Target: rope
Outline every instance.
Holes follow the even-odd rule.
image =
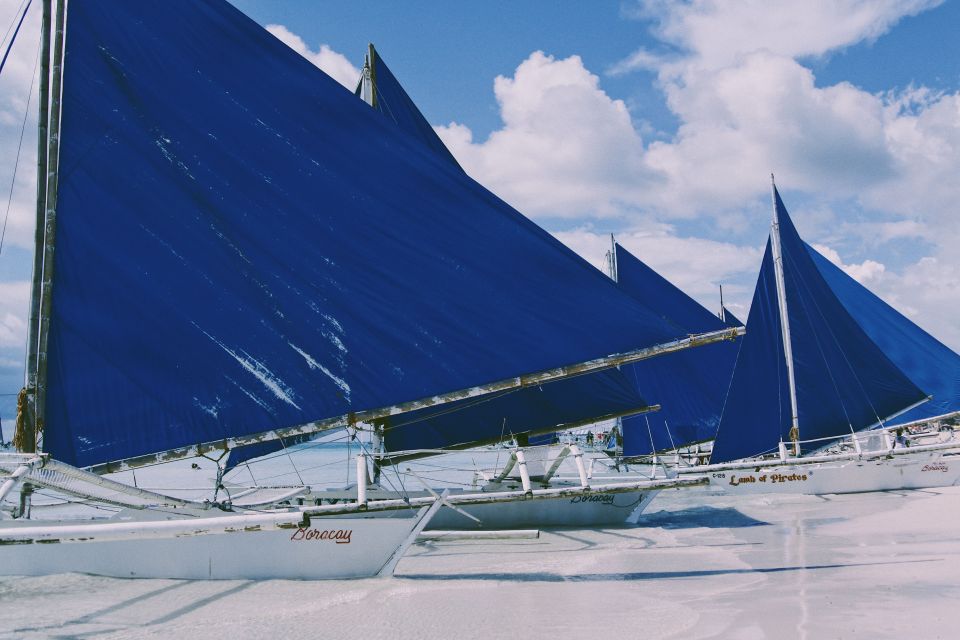
[[[33,72],[31,75],[31,83],[28,92],[28,99],[22,124],[13,170],[6,209],[2,229],[0,233],[0,253],[1,255],[10,211],[12,204],[12,200],[17,174],[24,136],[26,129],[26,125],[32,102],[33,88],[36,78],[36,71],[40,56],[40,47],[38,45]],[[0,63],[1,70],[4,63]],[[6,61],[6,55],[3,60]]]
[[[8,44],[2,60],[0,60],[0,71],[1,73],[5,64],[21,27],[29,9],[32,0],[27,0],[25,9],[24,8],[19,21]],[[7,32],[9,34],[9,27]]]
[[[25,420],[26,400],[27,392],[26,388],[22,388],[18,394],[17,403],[17,413],[15,425],[15,429],[12,442],[15,448],[19,451],[23,451],[26,443],[26,431]]]

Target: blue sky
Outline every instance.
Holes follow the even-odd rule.
[[[735,314],[745,319],[769,221],[769,174],[772,170],[800,233],[859,280],[954,349],[960,350],[960,199],[960,56],[955,55],[960,3],[931,0],[740,1],[520,2],[312,2],[293,0],[234,0],[235,5],[346,85],[353,84],[368,41],[372,41],[468,173],[600,267],[612,231],[626,247],[713,310],[720,282]],[[28,129],[0,260],[0,394],[20,388],[32,231],[35,102],[26,108],[40,23],[34,6],[0,80],[0,146],[4,159],[15,155],[25,112]],[[22,0],[0,0],[0,31],[11,23]],[[5,207],[13,166],[6,161],[0,169],[0,203]],[[0,395],[0,417],[11,416],[9,396]]]

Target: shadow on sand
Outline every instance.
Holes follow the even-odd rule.
[[[643,514],[639,516],[636,525],[643,527],[657,527],[667,529],[707,528],[739,528],[769,525],[770,523],[752,518],[731,507],[719,508],[708,506],[699,506],[675,511],[660,511]]]
[[[691,578],[743,574],[759,574],[830,569],[843,569],[870,566],[897,565],[924,562],[939,562],[939,559],[859,563],[785,566],[761,568],[741,568],[679,571],[573,574],[569,575],[543,572],[519,573],[491,573],[433,574],[412,574],[398,575],[394,579],[430,581],[455,581],[468,580],[534,582],[587,582],[632,581],[684,578]]]

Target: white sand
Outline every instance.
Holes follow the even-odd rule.
[[[395,578],[328,582],[203,582],[110,579],[76,575],[0,579],[0,633],[1,637],[184,638],[456,638],[684,638],[958,638],[954,613],[960,598],[960,488],[840,496],[731,499],[700,490],[663,492],[637,526],[602,530],[556,530],[544,533],[538,541],[442,542],[418,545],[401,561]]]

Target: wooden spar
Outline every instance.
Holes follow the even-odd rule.
[[[616,255],[616,243],[614,234],[610,233],[611,247],[607,254],[608,262],[608,275],[614,282],[618,282],[618,273]]]
[[[361,79],[363,86],[361,93],[362,99],[375,109],[377,105],[376,88],[376,82],[375,59],[376,54],[373,43],[368,43],[368,51]]]
[[[791,432],[797,435],[796,441],[799,439],[798,408],[791,336],[787,304],[782,252],[779,228],[779,221],[776,204],[776,189],[773,174],[771,174],[771,194],[773,210],[773,218],[771,228],[771,247],[774,266],[777,295],[781,320],[782,337],[787,371],[791,405]],[[795,444],[795,454],[799,456],[799,450]]]
[[[390,406],[356,412],[293,426],[197,444],[90,466],[89,470],[95,473],[110,473],[182,459],[267,441],[344,428],[359,422],[372,422],[394,415],[505,390],[524,388],[633,363],[689,348],[737,338],[745,333],[744,327],[736,327],[690,336],[654,346],[606,356],[585,362],[550,369]]]
[[[723,297],[722,284],[719,285],[720,297],[720,311],[718,316],[721,321],[725,323],[726,319],[725,314],[726,312],[723,301]]]
[[[36,452],[36,403],[38,340],[40,301],[45,223],[47,172],[47,138],[49,114],[49,99],[51,8],[52,0],[43,0],[40,62],[38,134],[37,190],[34,254],[31,291],[31,301],[29,317],[25,379],[26,400],[24,404],[23,433],[20,439],[20,450],[26,453]]]
[[[48,164],[44,222],[43,251],[43,261],[37,354],[35,421],[37,433],[41,435],[45,422],[45,410],[47,362],[47,350],[52,302],[52,289],[54,266],[54,256],[56,221],[62,92],[65,10],[66,0],[61,0],[57,6],[55,29],[53,44],[53,62],[51,70],[50,121],[48,136]]]

